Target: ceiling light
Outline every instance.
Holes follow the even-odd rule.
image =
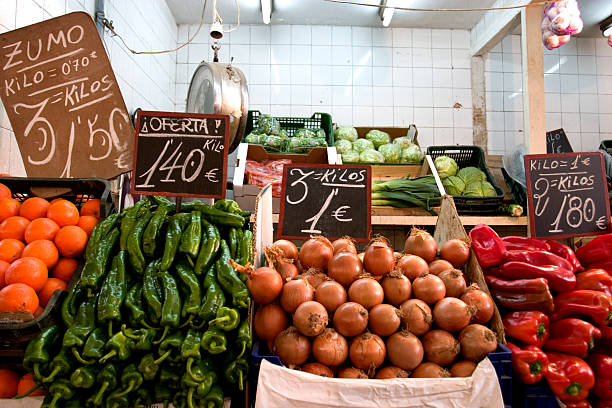
[[[263,21],[264,24],[269,24],[271,19],[272,0],[261,0],[261,4]]]
[[[608,37],[612,35],[612,15],[611,15],[601,23],[600,28],[604,37]]]

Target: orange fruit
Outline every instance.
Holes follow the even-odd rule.
[[[39,301],[42,306],[46,306],[53,294],[57,290],[65,290],[67,286],[66,282],[56,278],[49,278],[46,282],[42,289],[38,292]]]
[[[14,283],[7,286],[0,290],[0,312],[29,311],[35,313],[39,305],[38,297],[34,289],[27,285],[22,283]],[[2,380],[0,378],[0,384],[2,384]]]
[[[63,226],[58,232],[55,237],[54,242],[62,256],[72,258],[77,257],[82,254],[86,247],[88,239],[87,234],[83,229],[77,226]]]
[[[10,189],[5,185],[0,183],[0,199],[3,198],[12,198],[12,195]]]
[[[49,240],[53,240],[60,227],[52,220],[48,218],[39,218],[31,221],[29,225],[27,226],[24,234],[25,242],[30,243],[36,240],[45,239]]]
[[[52,277],[60,279],[67,283],[70,282],[71,279],[78,266],[78,261],[72,258],[67,258],[61,257],[52,272]]]
[[[20,215],[30,220],[45,217],[50,203],[46,200],[42,198],[38,197],[31,197],[24,201],[21,205],[19,212]]]
[[[47,267],[48,271],[54,268],[57,263],[59,258],[59,254],[57,249],[55,245],[52,241],[48,240],[37,240],[28,244],[24,249],[22,253],[22,257],[32,257],[37,258],[43,261]]]
[[[71,202],[64,199],[61,199],[51,203],[47,211],[47,217],[54,221],[61,227],[69,225],[77,225],[79,218],[79,212],[76,206]]]
[[[19,212],[20,203],[16,200],[11,198],[2,198],[0,201],[0,221],[4,221],[5,219],[14,216],[18,216]]]
[[[0,177],[11,177],[11,175],[7,173],[0,173]]]
[[[100,217],[100,200],[98,199],[92,199],[82,204],[81,208],[80,213],[81,216],[90,215],[95,217],[99,219]]]
[[[88,238],[90,236],[93,229],[98,222],[98,218],[95,217],[90,215],[82,215],[79,220],[79,223],[76,225],[80,227],[87,233]]]
[[[27,373],[19,380],[17,392],[19,396],[26,393],[36,386],[36,384],[33,379],[33,373]],[[46,394],[45,390],[39,388],[30,394],[28,396],[40,396]]]
[[[19,376],[13,371],[6,369],[0,369],[0,398],[12,398],[17,394],[18,390]]]
[[[0,239],[10,238],[17,239],[23,241],[26,227],[30,224],[29,219],[21,216],[13,216],[7,218],[0,223]]]
[[[48,278],[48,271],[44,262],[38,258],[30,257],[22,257],[12,263],[5,273],[5,282],[9,285],[15,283],[23,283],[33,288],[37,292],[42,289]]]
[[[9,238],[0,241],[0,260],[7,261],[5,262],[11,263],[20,258],[23,250],[25,246],[20,240]]]
[[[10,265],[8,262],[1,260],[0,261],[0,289],[6,286],[5,277],[6,270],[7,270]]]
[[[39,316],[43,313],[45,309],[40,306],[38,306],[38,307],[34,313],[33,312],[34,318],[40,317]]]

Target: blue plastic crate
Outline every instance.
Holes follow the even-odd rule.
[[[554,394],[553,394],[545,380],[533,385],[522,385],[519,390],[519,394],[523,399],[523,404],[520,405],[521,408],[559,408],[560,406]]]
[[[505,346],[501,344],[498,344],[498,348],[495,352],[488,354],[488,358],[492,363],[496,371],[504,402],[505,407],[512,407],[513,388],[512,387],[512,352]]]

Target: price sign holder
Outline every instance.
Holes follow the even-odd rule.
[[[548,154],[563,153],[572,153],[573,150],[565,132],[564,129],[561,128],[556,130],[550,131],[546,133],[546,140],[547,152]]]
[[[601,152],[582,152],[580,153],[564,153],[541,155],[526,155],[524,159],[527,185],[531,236],[539,238],[548,238],[559,239],[583,236],[604,234],[612,231],[610,223],[610,209],[608,191],[604,167],[604,160]]]
[[[134,164],[134,172],[131,182],[132,194],[159,195],[182,197],[203,197],[219,199],[225,199],[227,171],[229,123],[229,116],[225,115],[148,111],[139,111],[136,120],[136,134]]]
[[[284,167],[281,193],[278,236],[287,239],[307,239],[312,235],[322,235],[331,240],[348,235],[357,241],[368,242],[371,235],[371,167],[354,165],[290,164]]]

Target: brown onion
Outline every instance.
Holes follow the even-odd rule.
[[[392,272],[383,279],[381,283],[384,293],[385,301],[391,304],[397,306],[410,298],[411,292],[411,284],[409,279],[398,271],[397,270]]]
[[[303,278],[305,278],[311,285],[315,290],[319,285],[327,279],[327,275],[321,271],[317,269],[311,268],[302,274]]]
[[[302,246],[299,253],[299,259],[304,269],[307,270],[311,268],[322,270],[326,269],[329,261],[333,255],[333,249],[332,245],[327,238],[320,236],[315,236],[305,242]]]
[[[456,358],[460,351],[460,345],[458,340],[453,335],[446,331],[442,330],[432,330],[425,335],[422,341],[426,359],[441,366],[446,366],[452,363]]]
[[[283,259],[276,262],[275,267],[277,271],[281,277],[284,282],[289,281],[299,275],[298,270],[296,265]]]
[[[336,241],[332,241],[333,253],[336,254],[342,251],[346,251],[352,253],[356,255],[357,253],[356,247],[352,238],[347,236],[334,240]]]
[[[446,297],[454,297],[458,298],[462,296],[466,289],[466,282],[463,275],[462,271],[455,269],[445,271],[441,272],[438,276],[444,283],[446,290]]]
[[[339,306],[336,310],[333,317],[333,323],[336,330],[343,335],[347,337],[354,337],[364,332],[368,324],[368,311],[360,304],[353,302],[348,302]]]
[[[400,306],[400,315],[402,322],[402,327],[415,335],[420,336],[424,334],[430,330],[433,319],[430,307],[424,302],[418,299],[409,299]]]
[[[388,366],[379,370],[376,375],[374,379],[383,379],[404,378],[409,378],[410,374],[409,372],[398,367],[394,366]]]
[[[324,330],[321,334],[314,339],[312,345],[312,355],[316,361],[327,366],[336,367],[343,363],[348,358],[348,344],[346,338],[333,329],[329,328]]]
[[[418,277],[429,272],[429,268],[427,262],[422,258],[416,255],[403,255],[399,260],[397,264],[397,269],[405,275],[411,282]]]
[[[433,310],[433,315],[435,323],[442,329],[451,332],[456,332],[461,330],[467,326],[470,322],[474,309],[469,306],[459,299],[452,297],[448,297],[437,302]]]
[[[386,337],[389,336],[397,331],[401,322],[399,315],[399,310],[393,306],[388,304],[380,304],[373,307],[369,312],[369,330],[382,337]]]
[[[479,289],[478,284],[472,284],[466,289],[465,293],[461,296],[461,300],[465,302],[468,306],[473,306],[476,310],[472,317],[472,322],[483,324],[488,322],[493,316],[495,307],[492,299],[487,293]]]
[[[361,278],[352,283],[348,291],[348,296],[350,301],[358,303],[365,307],[368,310],[377,305],[382,303],[384,299],[384,292],[382,287],[376,280],[369,278]]]
[[[428,274],[426,275],[422,275],[414,280],[412,286],[413,296],[418,299],[420,299],[430,305],[434,304],[445,297],[446,293],[446,289],[443,281],[435,275]]]
[[[442,272],[448,270],[454,269],[453,265],[449,262],[445,260],[441,259],[436,259],[429,264],[429,273],[436,275],[438,275]]]
[[[449,371],[432,362],[426,362],[419,365],[412,373],[411,378],[446,378],[450,377]]]
[[[300,333],[311,338],[318,335],[326,328],[328,321],[328,315],[324,306],[316,301],[307,301],[298,306],[293,316],[293,323]]]
[[[276,302],[271,304],[268,304],[261,307],[256,311],[253,321],[254,328],[257,336],[264,341],[271,341],[275,339],[278,334],[289,326],[289,321],[286,313]]]
[[[315,375],[324,377],[333,378],[333,374],[332,370],[328,367],[322,364],[318,363],[309,363],[302,366],[301,371],[309,373]]]
[[[457,239],[451,239],[444,243],[440,248],[440,257],[445,260],[449,261],[455,268],[460,268],[468,262],[470,254],[470,247],[468,243],[463,240]]]
[[[329,262],[327,268],[328,276],[344,286],[349,286],[352,282],[356,280],[363,271],[362,261],[354,253],[344,251],[335,254]]]
[[[277,270],[267,267],[261,267],[254,270],[249,269],[249,272],[245,272],[247,275],[246,285],[255,303],[262,304],[268,304],[275,300],[280,294],[283,287],[283,281]]]
[[[480,361],[488,354],[496,350],[497,346],[497,338],[494,332],[486,327],[479,324],[471,324],[464,328],[459,335],[459,339],[461,347],[461,352],[464,358],[476,363]]]
[[[329,313],[333,313],[340,305],[346,302],[347,298],[347,293],[343,286],[336,282],[331,280],[327,280],[319,285],[315,291],[315,300],[322,304],[326,308]]]
[[[293,242],[281,239],[276,241],[272,245],[273,249],[275,249],[278,255],[282,258],[296,260],[298,259],[298,250],[296,246]]]
[[[365,370],[371,370],[380,366],[384,361],[386,353],[386,349],[385,344],[379,336],[369,333],[365,333],[352,340],[349,351],[350,360],[354,365],[356,367]]]
[[[287,329],[281,332],[274,340],[274,351],[275,353],[285,365],[292,366],[303,364],[309,357],[311,349],[311,345],[309,339],[298,332],[298,331],[293,325]]]
[[[387,242],[384,238],[379,238],[381,239],[374,240],[368,247],[365,252],[363,264],[365,270],[374,275],[385,275],[391,272],[395,266],[395,262],[394,251],[389,246]]]
[[[367,374],[362,370],[354,367],[346,367],[339,369],[337,373],[337,378],[356,379],[367,379],[369,378]]]
[[[282,289],[280,300],[280,303],[283,309],[288,312],[293,314],[299,305],[307,301],[313,300],[314,296],[314,289],[306,279],[297,278],[285,283]]]
[[[426,231],[418,229],[413,227],[408,238],[405,240],[404,252],[407,254],[411,254],[416,255],[422,258],[428,263],[434,260],[437,254],[437,244],[434,238]]]
[[[476,365],[473,361],[463,360],[457,362],[451,366],[450,371],[452,377],[470,377],[475,369]]]
[[[424,352],[421,341],[413,334],[407,331],[401,331],[403,332],[398,332],[389,337],[386,344],[389,361],[394,365],[406,370],[412,370],[420,364],[423,358]]]

